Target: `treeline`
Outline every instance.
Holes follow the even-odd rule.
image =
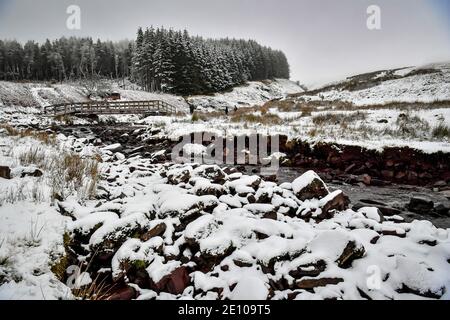
[[[186,32],[176,32],[172,30],[150,28],[144,31],[139,28],[136,41],[136,48],[133,58],[133,76],[136,81],[149,91],[158,91],[173,92],[181,94],[195,94],[221,91],[250,80],[261,80],[275,78],[289,78],[289,66],[285,55],[280,51],[276,51],[260,45],[254,41],[228,39],[212,40],[206,40],[200,37],[192,37]]]
[[[61,81],[91,78],[97,76],[115,78],[127,77],[131,75],[131,60],[133,52],[133,43],[129,41],[113,42],[103,42],[99,40],[95,42],[90,38],[63,38],[51,42],[47,40],[43,45],[30,40],[23,45],[16,41],[0,41],[0,79],[13,81],[20,80]]]
[[[94,41],[90,38],[64,38],[40,44],[30,40],[23,45],[16,41],[0,41],[0,80],[17,80],[60,81],[104,78],[118,79],[127,78],[139,84],[147,91],[159,91],[180,94],[198,94],[222,91],[247,81],[277,78],[289,78],[289,65],[284,53],[261,45],[251,40],[222,39],[216,40],[190,36],[187,31],[175,31],[162,28],[155,29],[151,28],[144,30],[139,28],[136,41],[106,42]]]

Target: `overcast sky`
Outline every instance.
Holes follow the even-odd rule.
[[[261,43],[285,51],[291,65],[292,79],[308,84],[321,83],[336,80],[348,75],[391,67],[417,65],[438,61],[450,61],[450,1],[445,0],[216,0],[18,0],[0,0],[0,39],[35,40],[42,41],[46,38],[53,39],[62,36],[91,36],[95,38],[115,40],[134,38],[138,26],[162,25],[176,29],[188,29],[191,34],[209,37],[222,37],[251,38]],[[71,31],[66,28],[66,7],[75,3],[81,7],[81,30]],[[381,8],[381,30],[371,31],[366,27],[366,8],[374,3]]]

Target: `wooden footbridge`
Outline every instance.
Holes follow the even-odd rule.
[[[133,114],[141,114],[149,116],[161,116],[175,114],[180,111],[175,107],[164,101],[158,100],[150,100],[148,101],[94,101],[75,103],[68,103],[51,105],[44,108],[44,113],[49,116],[80,115],[84,116],[93,115],[110,115]]]

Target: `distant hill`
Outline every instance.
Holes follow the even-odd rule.
[[[341,101],[350,102],[356,105],[384,104],[394,102],[422,102],[427,103],[450,100],[450,63],[436,63],[418,67],[410,67],[379,71],[352,76],[342,81],[330,84],[316,90],[304,92],[292,95],[291,98],[300,98],[310,101]]]

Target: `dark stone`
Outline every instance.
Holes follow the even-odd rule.
[[[418,196],[416,197],[411,198],[410,202],[408,205],[408,209],[412,212],[422,214],[428,214],[433,210],[434,206],[434,202],[427,198]]]
[[[239,267],[243,268],[244,267],[252,267],[253,265],[253,264],[246,262],[245,262],[238,260],[234,259],[236,260],[233,260],[234,264]]]
[[[326,262],[323,260],[316,261],[318,262],[300,266],[296,269],[289,272],[289,275],[293,277],[294,278],[298,279],[302,277],[315,277],[319,276],[321,272],[325,271],[326,267]]]
[[[371,181],[371,185],[374,186],[385,186],[386,184],[386,182],[382,180],[374,178],[372,178]]]
[[[402,238],[406,238],[406,232],[404,233],[398,233],[397,231],[393,230],[383,230],[382,233],[382,235],[387,236],[393,236]]]
[[[222,265],[220,269],[225,272],[229,271],[229,266],[227,265]]]
[[[312,180],[310,184],[305,187],[296,194],[297,198],[302,201],[315,198],[322,198],[328,195],[328,191],[325,185],[322,180],[316,178]]]
[[[43,174],[44,173],[40,170],[36,168],[32,168],[22,172],[21,174],[21,178],[23,178],[27,176],[32,177],[41,177]]]
[[[263,215],[262,218],[266,219],[277,220],[278,218],[278,216],[276,212],[274,211],[270,211],[272,212],[268,212]]]
[[[0,178],[9,179],[11,179],[11,171],[9,167],[5,166],[0,166]]]
[[[363,203],[358,203],[352,206],[353,211],[357,211],[362,208],[367,206],[368,205],[376,208],[380,211],[383,216],[387,216],[387,217],[401,214],[402,212],[401,210],[385,206],[379,202],[371,200],[360,199],[362,200],[359,200]]]
[[[203,171],[201,171],[198,175],[204,178],[209,179],[212,183],[219,184],[223,184],[225,181],[225,177],[226,177],[224,172],[220,167],[216,166],[206,166]]]
[[[247,199],[249,203],[249,204],[253,204],[257,202],[255,201],[257,201],[255,196],[253,194],[249,194],[247,197]]]
[[[301,280],[296,283],[297,288],[305,290],[311,290],[318,287],[323,287],[329,285],[335,285],[340,283],[344,281],[342,278],[322,278],[318,279],[307,279]]]
[[[372,244],[376,244],[380,238],[380,236],[376,236],[372,239],[371,239],[370,243]]]
[[[357,259],[362,258],[365,252],[365,250],[363,246],[358,246],[355,241],[350,241],[347,245],[341,255],[337,260],[338,265],[340,268],[347,269],[351,267],[353,261]]]
[[[191,177],[190,172],[190,171],[186,169],[180,172],[177,172],[177,174],[171,174],[167,176],[168,180],[169,183],[173,185],[177,185],[180,183],[188,183]]]
[[[412,294],[423,297],[433,299],[440,299],[444,293],[445,291],[445,287],[443,287],[439,293],[431,292],[431,290],[426,291],[420,291],[413,289],[409,288],[407,285],[403,284],[401,289],[395,290],[399,293],[405,293]]]
[[[263,240],[269,238],[269,236],[268,235],[261,232],[255,231],[254,232],[255,234],[257,239],[259,240]]]
[[[446,205],[439,203],[441,204],[436,205],[436,207],[434,209],[435,212],[440,215],[447,216],[449,215],[450,209],[449,207],[445,206]]]
[[[361,199],[360,201],[366,204],[375,206],[379,205],[377,206],[382,206],[385,204],[374,200],[368,199]]]
[[[126,287],[115,291],[107,300],[121,300],[126,301],[134,299],[138,296],[137,295],[136,290],[131,287]]]
[[[165,223],[161,223],[156,226],[141,236],[141,240],[143,241],[147,241],[152,238],[156,237],[161,236],[165,233],[166,229],[166,225]]]
[[[437,245],[437,240],[423,240],[419,242],[419,244],[426,245],[433,247]]]
[[[322,207],[322,212],[318,217],[318,219],[328,219],[333,217],[335,212],[343,211],[347,209],[348,209],[350,202],[349,198],[342,192],[339,192],[331,199],[324,205]]]

